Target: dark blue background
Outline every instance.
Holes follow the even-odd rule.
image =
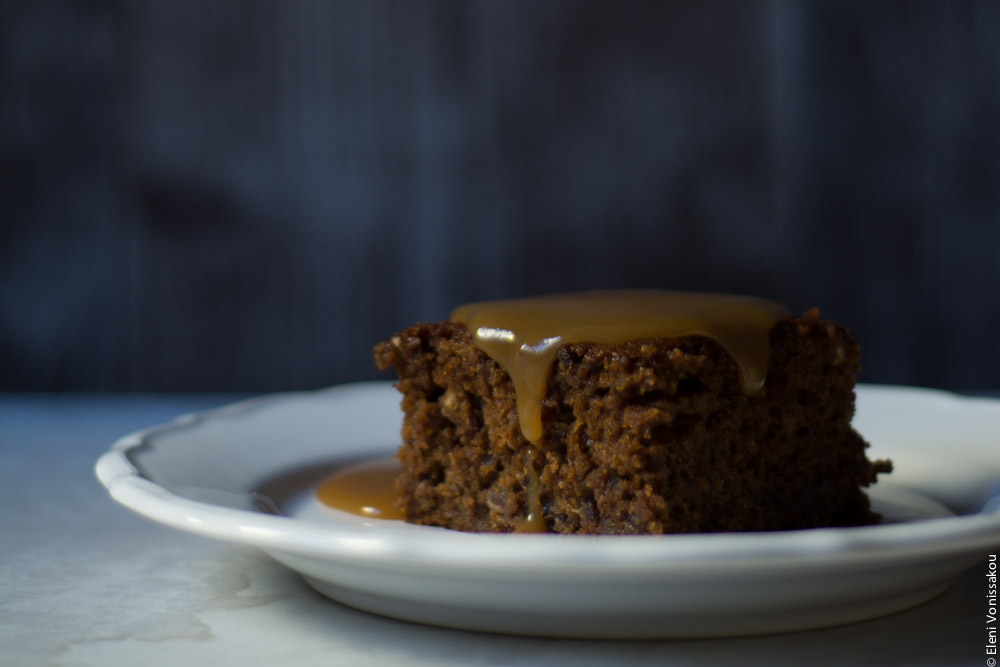
[[[600,287],[658,287],[750,293],[775,298],[799,312],[813,306],[853,329],[865,349],[863,380],[971,389],[1000,387],[1000,2],[506,2],[273,2],[269,1],[83,2],[43,0],[1,5],[0,29],[0,390],[276,390],[374,378],[371,345],[416,320],[443,318],[462,301]]]

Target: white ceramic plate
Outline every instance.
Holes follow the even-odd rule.
[[[150,518],[178,528],[259,547],[301,574],[319,591],[343,603],[384,615],[433,624],[488,631],[553,636],[643,638],[739,635],[813,628],[875,617],[917,605],[942,591],[954,577],[1000,544],[1000,512],[983,506],[1000,491],[1000,401],[962,398],[937,391],[887,387],[859,386],[856,426],[872,443],[871,456],[894,458],[896,471],[872,489],[873,503],[895,523],[869,527],[764,533],[624,537],[471,534],[358,517],[321,507],[311,496],[316,482],[337,464],[392,453],[399,442],[399,396],[388,383],[346,385],[316,392],[268,396],[176,420],[120,439],[97,463],[97,475],[117,501]]]

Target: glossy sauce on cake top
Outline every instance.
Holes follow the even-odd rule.
[[[790,315],[785,307],[763,299],[733,295],[637,290],[633,291],[598,291],[466,304],[453,311],[451,319],[466,325],[478,346],[507,372],[515,386],[521,431],[527,440],[537,443],[542,437],[541,402],[545,394],[548,373],[561,345],[575,343],[617,344],[649,338],[676,338],[699,335],[715,339],[738,365],[742,390],[750,396],[759,392],[766,377],[769,352],[769,332],[777,321]]]

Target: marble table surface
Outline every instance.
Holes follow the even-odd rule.
[[[240,398],[233,395],[28,395],[0,394],[0,665],[240,665],[516,665],[524,667],[540,665],[984,665],[985,563],[973,567],[940,596],[914,609],[872,621],[828,629],[750,638],[667,641],[601,641],[555,640],[482,634],[419,625],[379,617],[335,603],[317,594],[295,574],[254,549],[228,545],[154,524],[113,502],[94,477],[93,463],[121,434]]]

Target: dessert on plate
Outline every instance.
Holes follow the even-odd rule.
[[[469,304],[457,308],[449,321],[414,325],[375,347],[375,361],[381,369],[396,368],[404,415],[396,492],[406,521],[467,531],[638,534],[781,530],[877,523],[863,489],[892,468],[890,461],[868,461],[865,440],[851,428],[860,345],[844,327],[821,319],[816,309],[795,318],[782,306],[762,299],[730,295],[653,291],[601,291]]]

